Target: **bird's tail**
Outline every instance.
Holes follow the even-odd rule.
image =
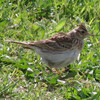
[[[35,42],[30,43],[32,42],[26,42],[22,41],[24,42],[10,40],[6,40],[4,41],[12,43],[21,44],[25,46],[22,48],[29,49],[34,49],[34,46],[30,46],[35,44],[33,43]]]
[[[29,45],[30,42],[23,42],[10,40],[4,40],[7,42],[19,44],[25,45]]]

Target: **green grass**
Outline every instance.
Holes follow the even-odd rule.
[[[0,0],[0,99],[15,100],[23,100],[21,99],[30,100],[100,100],[100,1],[98,0]],[[64,73],[60,76],[55,73],[52,73],[48,67],[42,63],[39,56],[34,51],[28,50],[23,49],[21,45],[18,45],[5,42],[6,40],[27,41],[42,40],[50,37],[58,32],[68,32],[81,22],[87,26],[89,32],[95,35],[94,38],[90,37],[85,40],[85,45],[83,49],[79,60],[70,65],[70,70]]]

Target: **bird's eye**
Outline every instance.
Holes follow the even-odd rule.
[[[84,33],[86,32],[82,31],[80,32]]]

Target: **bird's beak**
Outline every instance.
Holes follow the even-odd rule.
[[[88,35],[94,37],[94,35],[89,33],[88,34]]]

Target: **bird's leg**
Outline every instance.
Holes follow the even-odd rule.
[[[64,67],[61,71],[62,73],[66,71],[66,69]]]
[[[60,72],[56,67],[55,69],[58,75],[60,74]],[[50,65],[50,70],[52,70],[53,74],[55,72]]]
[[[58,76],[60,73],[60,71],[56,68],[55,68],[57,72]]]
[[[61,72],[68,72],[70,69],[70,65],[68,65],[67,68],[62,69]]]

